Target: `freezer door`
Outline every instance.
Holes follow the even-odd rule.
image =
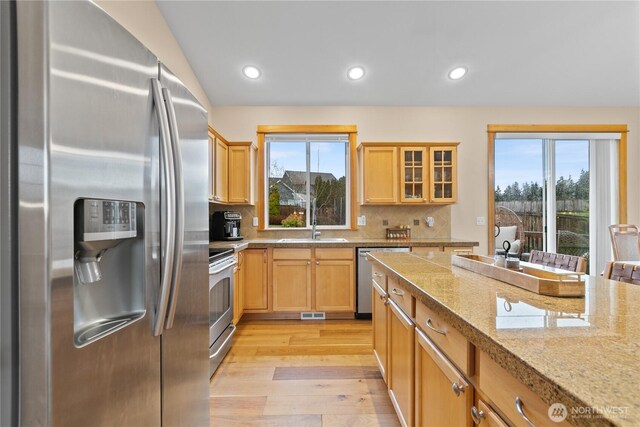
[[[166,67],[160,66],[160,84],[168,91],[175,115],[175,124],[178,137],[179,155],[182,159],[182,179],[176,179],[178,186],[182,180],[182,197],[184,201],[182,263],[173,270],[179,272],[169,304],[166,328],[162,335],[162,423],[166,426],[203,426],[209,424],[208,357],[208,178],[208,161],[207,112],[180,81]]]
[[[19,144],[20,243],[21,423],[26,426],[159,426],[161,422],[160,338],[153,337],[151,330],[159,268],[159,204],[158,137],[149,83],[157,74],[157,58],[92,2],[69,2],[18,2]],[[77,248],[74,244],[74,204],[81,198],[133,201],[137,203],[141,228],[137,238],[132,238],[107,251],[101,258],[102,279],[96,283],[80,284],[74,278],[74,261]],[[135,306],[140,308],[136,322],[81,347],[74,340],[78,324],[110,317]]]

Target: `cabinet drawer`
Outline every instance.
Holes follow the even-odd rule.
[[[483,427],[509,427],[492,408],[481,399],[477,397],[475,404],[471,410],[471,415],[474,423]]]
[[[429,338],[441,349],[454,364],[468,376],[473,375],[473,356],[471,346],[463,335],[444,320],[437,314],[422,303],[418,301],[416,303],[416,323],[420,329],[424,331]]]
[[[273,259],[275,260],[279,259],[286,260],[311,260],[311,249],[295,248],[297,249],[285,249],[277,248],[273,250]]]
[[[374,264],[372,267],[372,279],[385,291],[387,291],[387,280],[386,275],[378,266]]]
[[[455,246],[444,246],[443,248],[443,252],[447,253],[464,254],[472,254],[473,252],[473,247]]]
[[[348,248],[315,248],[315,258],[318,259],[346,260],[353,260],[354,256],[354,249]]]
[[[438,253],[442,252],[442,247],[440,246],[422,246],[418,247],[413,247],[411,248],[411,252],[419,255],[433,253]]]
[[[415,315],[413,299],[412,295],[406,290],[399,286],[397,278],[389,276],[387,279],[387,291],[389,295],[391,300],[395,302],[408,317],[414,318]]]
[[[509,420],[515,426],[529,427],[531,424],[524,418],[527,417],[533,425],[542,426],[551,424],[548,414],[549,405],[545,403],[533,392],[490,358],[486,353],[478,351],[478,387],[482,392]],[[560,426],[570,426],[566,420],[561,423],[553,424]]]

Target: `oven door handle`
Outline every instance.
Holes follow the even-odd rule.
[[[235,325],[231,324],[230,326],[232,327],[232,331],[229,335],[220,346],[218,350],[213,354],[209,356],[209,359],[213,359],[217,357],[221,352],[224,348],[227,343],[232,337],[235,333],[237,329]]]
[[[211,272],[210,270],[209,275],[214,275],[219,273],[231,267],[232,267],[238,263],[237,259],[232,262],[233,263],[227,264],[218,270]]]

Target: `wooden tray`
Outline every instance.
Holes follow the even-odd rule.
[[[585,285],[581,274],[565,270],[524,262],[520,263],[522,271],[511,270],[493,265],[493,257],[477,255],[453,255],[451,264],[506,283],[542,295],[561,297],[585,297]]]

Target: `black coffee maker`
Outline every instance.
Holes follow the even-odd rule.
[[[243,238],[240,233],[240,226],[241,216],[239,212],[225,211],[215,211],[210,218],[210,241],[223,241],[242,240]]]

